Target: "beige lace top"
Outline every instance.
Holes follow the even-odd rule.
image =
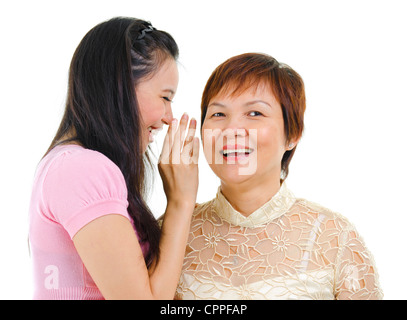
[[[283,183],[278,193],[268,202],[247,217],[236,211],[222,194],[219,187],[217,195],[213,200],[197,206],[194,213],[182,272],[176,294],[176,299],[338,299],[381,299],[383,295],[378,282],[378,276],[372,256],[354,227],[342,216],[318,205],[302,199],[296,199]]]

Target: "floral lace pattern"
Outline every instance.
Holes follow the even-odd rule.
[[[176,295],[176,299],[381,299],[382,295],[373,258],[355,229],[344,217],[318,205],[302,199],[296,199],[283,183],[279,192],[267,203],[246,218],[233,208],[219,190],[215,199],[196,207],[193,218],[182,272]]]

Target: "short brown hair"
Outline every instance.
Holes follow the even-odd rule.
[[[274,95],[281,106],[283,115],[285,134],[287,141],[297,140],[301,138],[304,128],[304,116],[306,105],[305,92],[303,80],[299,74],[287,65],[279,62],[274,58],[268,55],[259,53],[245,53],[228,59],[216,68],[208,80],[202,96],[201,107],[201,127],[202,127],[210,101],[217,95],[221,93],[228,93],[232,95],[237,95],[252,87],[264,83],[269,84]],[[281,182],[283,182],[288,174],[288,166],[294,154],[296,147],[285,152],[281,164]]]

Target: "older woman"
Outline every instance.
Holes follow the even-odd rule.
[[[230,58],[219,66],[210,77],[203,94],[202,103],[201,132],[205,155],[213,171],[220,179],[221,183],[214,200],[195,206],[185,258],[176,298],[181,299],[381,299],[382,294],[372,256],[352,224],[343,216],[310,201],[296,198],[283,181],[287,177],[289,165],[302,134],[304,125],[305,97],[303,81],[294,70],[267,55],[249,53]]]

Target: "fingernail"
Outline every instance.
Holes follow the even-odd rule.
[[[172,126],[176,126],[178,120],[175,118],[173,118],[172,122]]]
[[[186,112],[182,115],[182,119],[186,120],[188,118],[188,114]]]

